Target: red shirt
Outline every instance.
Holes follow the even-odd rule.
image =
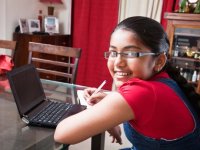
[[[191,113],[187,107],[183,102],[171,88],[167,85],[161,82],[155,80],[162,77],[169,78],[168,73],[163,72],[146,81],[136,78],[134,78],[123,84],[119,89],[119,91],[133,111],[135,118],[134,120],[130,120],[130,123],[137,131],[145,136],[157,139],[162,139],[160,138],[169,139],[174,139],[179,138],[193,131],[195,125],[193,117]]]

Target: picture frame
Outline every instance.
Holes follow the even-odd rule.
[[[29,31],[30,33],[35,32],[40,32],[41,28],[40,25],[40,21],[37,19],[28,19],[28,23]]]
[[[57,33],[59,33],[59,27],[58,18],[50,16],[47,17],[46,16],[44,22],[45,32],[52,34]]]
[[[28,24],[27,19],[20,18],[19,20],[20,32],[21,33],[28,33],[29,32],[29,28]]]

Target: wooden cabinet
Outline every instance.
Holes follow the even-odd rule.
[[[175,13],[165,13],[165,18],[168,20],[167,25],[167,29],[166,31],[168,35],[170,42],[170,46],[169,50],[170,58],[174,66],[180,69],[180,73],[192,84],[193,84],[199,94],[200,92],[200,40],[200,14]]]
[[[49,44],[62,46],[66,46],[70,47],[71,45],[71,36],[69,35],[53,34],[55,35],[39,35],[27,34],[17,33],[13,33],[13,40],[16,41],[17,41],[16,52],[15,50],[14,61],[15,67],[19,67],[28,63],[28,46],[29,42],[35,42]],[[66,80],[62,78],[62,79],[52,75],[40,74],[40,77],[53,80],[64,81]],[[40,57],[47,57],[54,60],[56,59],[60,59],[63,61],[67,61],[65,57],[58,57],[47,55],[43,55]],[[63,69],[61,68],[57,68],[54,70],[59,69]]]
[[[71,36],[69,35],[62,35],[58,34],[52,35],[38,35],[28,34],[14,33],[13,36],[13,40],[18,42],[17,43],[14,59],[15,67],[17,67],[21,66],[25,64],[27,64],[28,60],[28,43],[31,42],[35,42],[49,44],[64,46],[71,46]]]

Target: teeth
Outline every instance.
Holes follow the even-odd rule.
[[[128,76],[129,74],[128,73],[120,72],[116,72],[117,75],[122,76]]]

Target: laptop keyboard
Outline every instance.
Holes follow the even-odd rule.
[[[72,107],[72,104],[67,103],[63,103],[59,102],[50,101],[48,105],[44,107],[42,111],[41,111],[32,118],[31,121],[35,122],[42,123],[42,122],[46,124],[57,124],[59,121],[63,116],[66,112],[68,110]]]

